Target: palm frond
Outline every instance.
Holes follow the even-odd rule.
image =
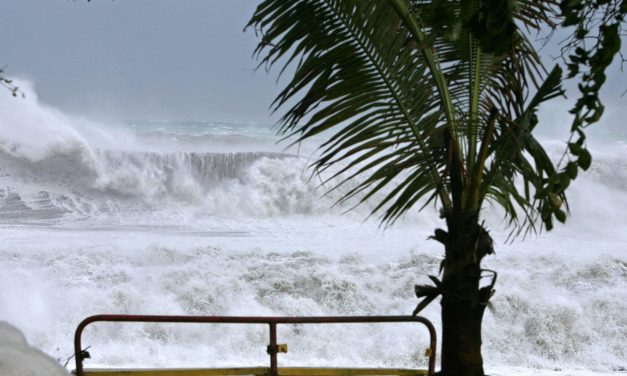
[[[284,108],[280,131],[296,143],[323,134],[326,139],[313,166],[318,174],[327,173],[325,182],[361,179],[345,193],[341,201],[357,197],[360,204],[378,194],[374,212],[382,212],[382,222],[392,223],[418,202],[437,200],[444,210],[478,212],[485,198],[503,207],[511,224],[523,228],[533,228],[538,214],[544,221],[549,201],[558,215],[555,202],[566,202],[562,192],[551,187],[556,171],[549,157],[531,133],[537,121],[536,112],[540,104],[560,94],[561,73],[557,68],[547,73],[524,30],[533,30],[550,23],[555,0],[511,0],[507,2],[488,0],[429,1],[425,0],[264,0],[249,23],[262,37],[256,52],[262,66],[280,65],[282,75],[288,66],[294,66],[293,75],[273,103],[273,109]]]
[[[492,161],[482,182],[482,190],[485,194],[484,198],[493,199],[504,208],[508,216],[514,223],[518,223],[516,209],[521,209],[525,214],[525,220],[519,230],[531,231],[535,230],[535,222],[540,212],[540,206],[550,203],[552,207],[556,204],[554,195],[558,196],[560,202],[565,204],[566,198],[563,192],[556,192],[550,185],[551,178],[557,174],[554,164],[542,146],[532,134],[538,121],[536,113],[540,104],[563,94],[561,86],[561,76],[562,72],[559,66],[555,66],[531,99],[527,100],[515,119],[502,118],[498,133],[493,140],[491,146]],[[519,185],[516,181],[517,176],[523,180]],[[560,211],[560,204],[553,208]],[[533,195],[529,188],[533,188]]]
[[[262,56],[261,63],[273,65],[282,58],[289,64],[296,64],[295,74],[274,102],[275,108],[290,105],[281,120],[281,132],[294,138],[298,142],[329,130],[335,131],[322,146],[320,158],[313,164],[318,172],[323,172],[330,166],[341,162],[347,165],[342,171],[357,169],[351,176],[360,175],[365,176],[363,182],[349,192],[349,197],[368,190],[367,198],[390,181],[389,174],[398,175],[402,170],[404,178],[395,180],[398,199],[387,197],[384,202],[395,202],[388,207],[378,205],[377,210],[386,210],[383,219],[393,221],[407,210],[409,206],[397,206],[406,198],[419,199],[434,190],[443,206],[450,206],[445,174],[446,160],[433,151],[434,147],[440,147],[443,141],[437,129],[448,123],[441,111],[443,106],[436,90],[423,53],[411,45],[412,39],[395,10],[385,1],[308,0],[298,1],[267,0],[260,5],[249,25],[262,34],[262,41],[257,52]]]

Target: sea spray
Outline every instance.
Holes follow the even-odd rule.
[[[427,239],[435,227],[443,225],[432,207],[410,212],[394,227],[381,229],[376,217],[364,221],[374,206],[368,202],[345,214],[355,201],[343,206],[332,206],[352,184],[323,196],[327,189],[307,168],[310,154],[277,149],[268,126],[262,131],[246,126],[202,122],[114,123],[79,120],[38,103],[31,89],[25,100],[6,98],[0,99],[0,234],[0,318],[21,328],[32,344],[61,359],[71,355],[73,330],[84,316],[101,313],[260,315],[409,314],[416,304],[412,286],[438,271],[442,250],[438,244]],[[573,217],[553,231],[507,243],[501,216],[486,203],[485,218],[497,242],[496,254],[485,263],[499,272],[496,296],[484,322],[484,346],[487,368],[520,367],[527,369],[582,368],[607,371],[627,366],[626,356],[627,240],[625,213],[627,209],[627,147],[619,140],[606,140],[591,148],[595,157],[591,170],[578,178],[568,196]],[[86,332],[84,342],[92,347],[88,366],[242,366],[266,364],[266,328],[231,326],[201,327],[195,326],[98,324]],[[412,326],[356,326],[326,329],[292,326],[281,329],[280,339],[290,344],[290,353],[281,357],[282,364],[410,367],[424,364],[425,333]],[[439,326],[439,306],[436,302],[422,312]],[[564,144],[550,141],[552,157],[559,160]]]

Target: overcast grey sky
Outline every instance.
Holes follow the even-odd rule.
[[[275,73],[268,75],[263,69],[254,73],[255,62],[252,55],[257,39],[252,31],[241,31],[257,6],[258,0],[95,0],[89,3],[85,0],[0,0],[0,67],[4,66],[8,75],[23,77],[32,81],[41,100],[65,111],[95,117],[156,120],[205,120],[256,123],[272,123],[268,107],[280,88],[275,85]],[[627,98],[619,98],[627,88],[626,76],[614,65],[604,95],[608,110],[603,123],[613,129],[623,129],[623,119],[627,118]],[[567,126],[565,103],[555,103],[544,110],[546,127]]]
[[[268,107],[277,92],[274,79],[262,70],[254,73],[255,62],[251,55],[257,42],[253,31],[243,32],[243,28],[255,9],[256,0],[95,0],[89,3],[85,0],[2,0],[0,8],[0,67],[4,66],[7,75],[27,78],[32,81],[41,100],[67,111],[86,115],[136,119],[237,121],[249,123],[270,122]]]

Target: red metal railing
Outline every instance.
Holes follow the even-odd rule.
[[[255,317],[233,316],[167,316],[145,315],[95,315],[84,319],[77,327],[74,341],[76,364],[76,376],[83,376],[83,361],[86,356],[82,350],[81,337],[85,327],[95,322],[130,322],[175,323],[211,323],[234,324],[268,324],[270,331],[270,343],[267,348],[270,356],[270,376],[278,376],[277,355],[278,351],[277,336],[277,324],[323,324],[346,323],[384,323],[417,322],[426,326],[430,335],[430,343],[428,351],[428,374],[433,375],[435,371],[436,345],[436,334],[435,329],[431,322],[425,318],[418,316],[370,316],[288,317]]]

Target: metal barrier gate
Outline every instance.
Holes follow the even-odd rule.
[[[425,318],[418,316],[354,316],[300,317],[255,317],[233,316],[169,316],[147,315],[95,315],[84,319],[78,326],[75,333],[74,343],[76,366],[75,372],[77,376],[84,376],[83,361],[87,356],[86,352],[82,350],[81,339],[82,333],[87,326],[95,322],[139,322],[162,323],[210,323],[233,324],[269,324],[269,343],[267,351],[270,357],[270,376],[278,376],[277,354],[284,351],[283,347],[277,343],[277,325],[284,324],[327,324],[350,323],[384,323],[417,322],[426,326],[430,336],[430,343],[426,353],[428,357],[428,375],[433,375],[435,371],[436,347],[436,334],[435,329],[431,322]]]

